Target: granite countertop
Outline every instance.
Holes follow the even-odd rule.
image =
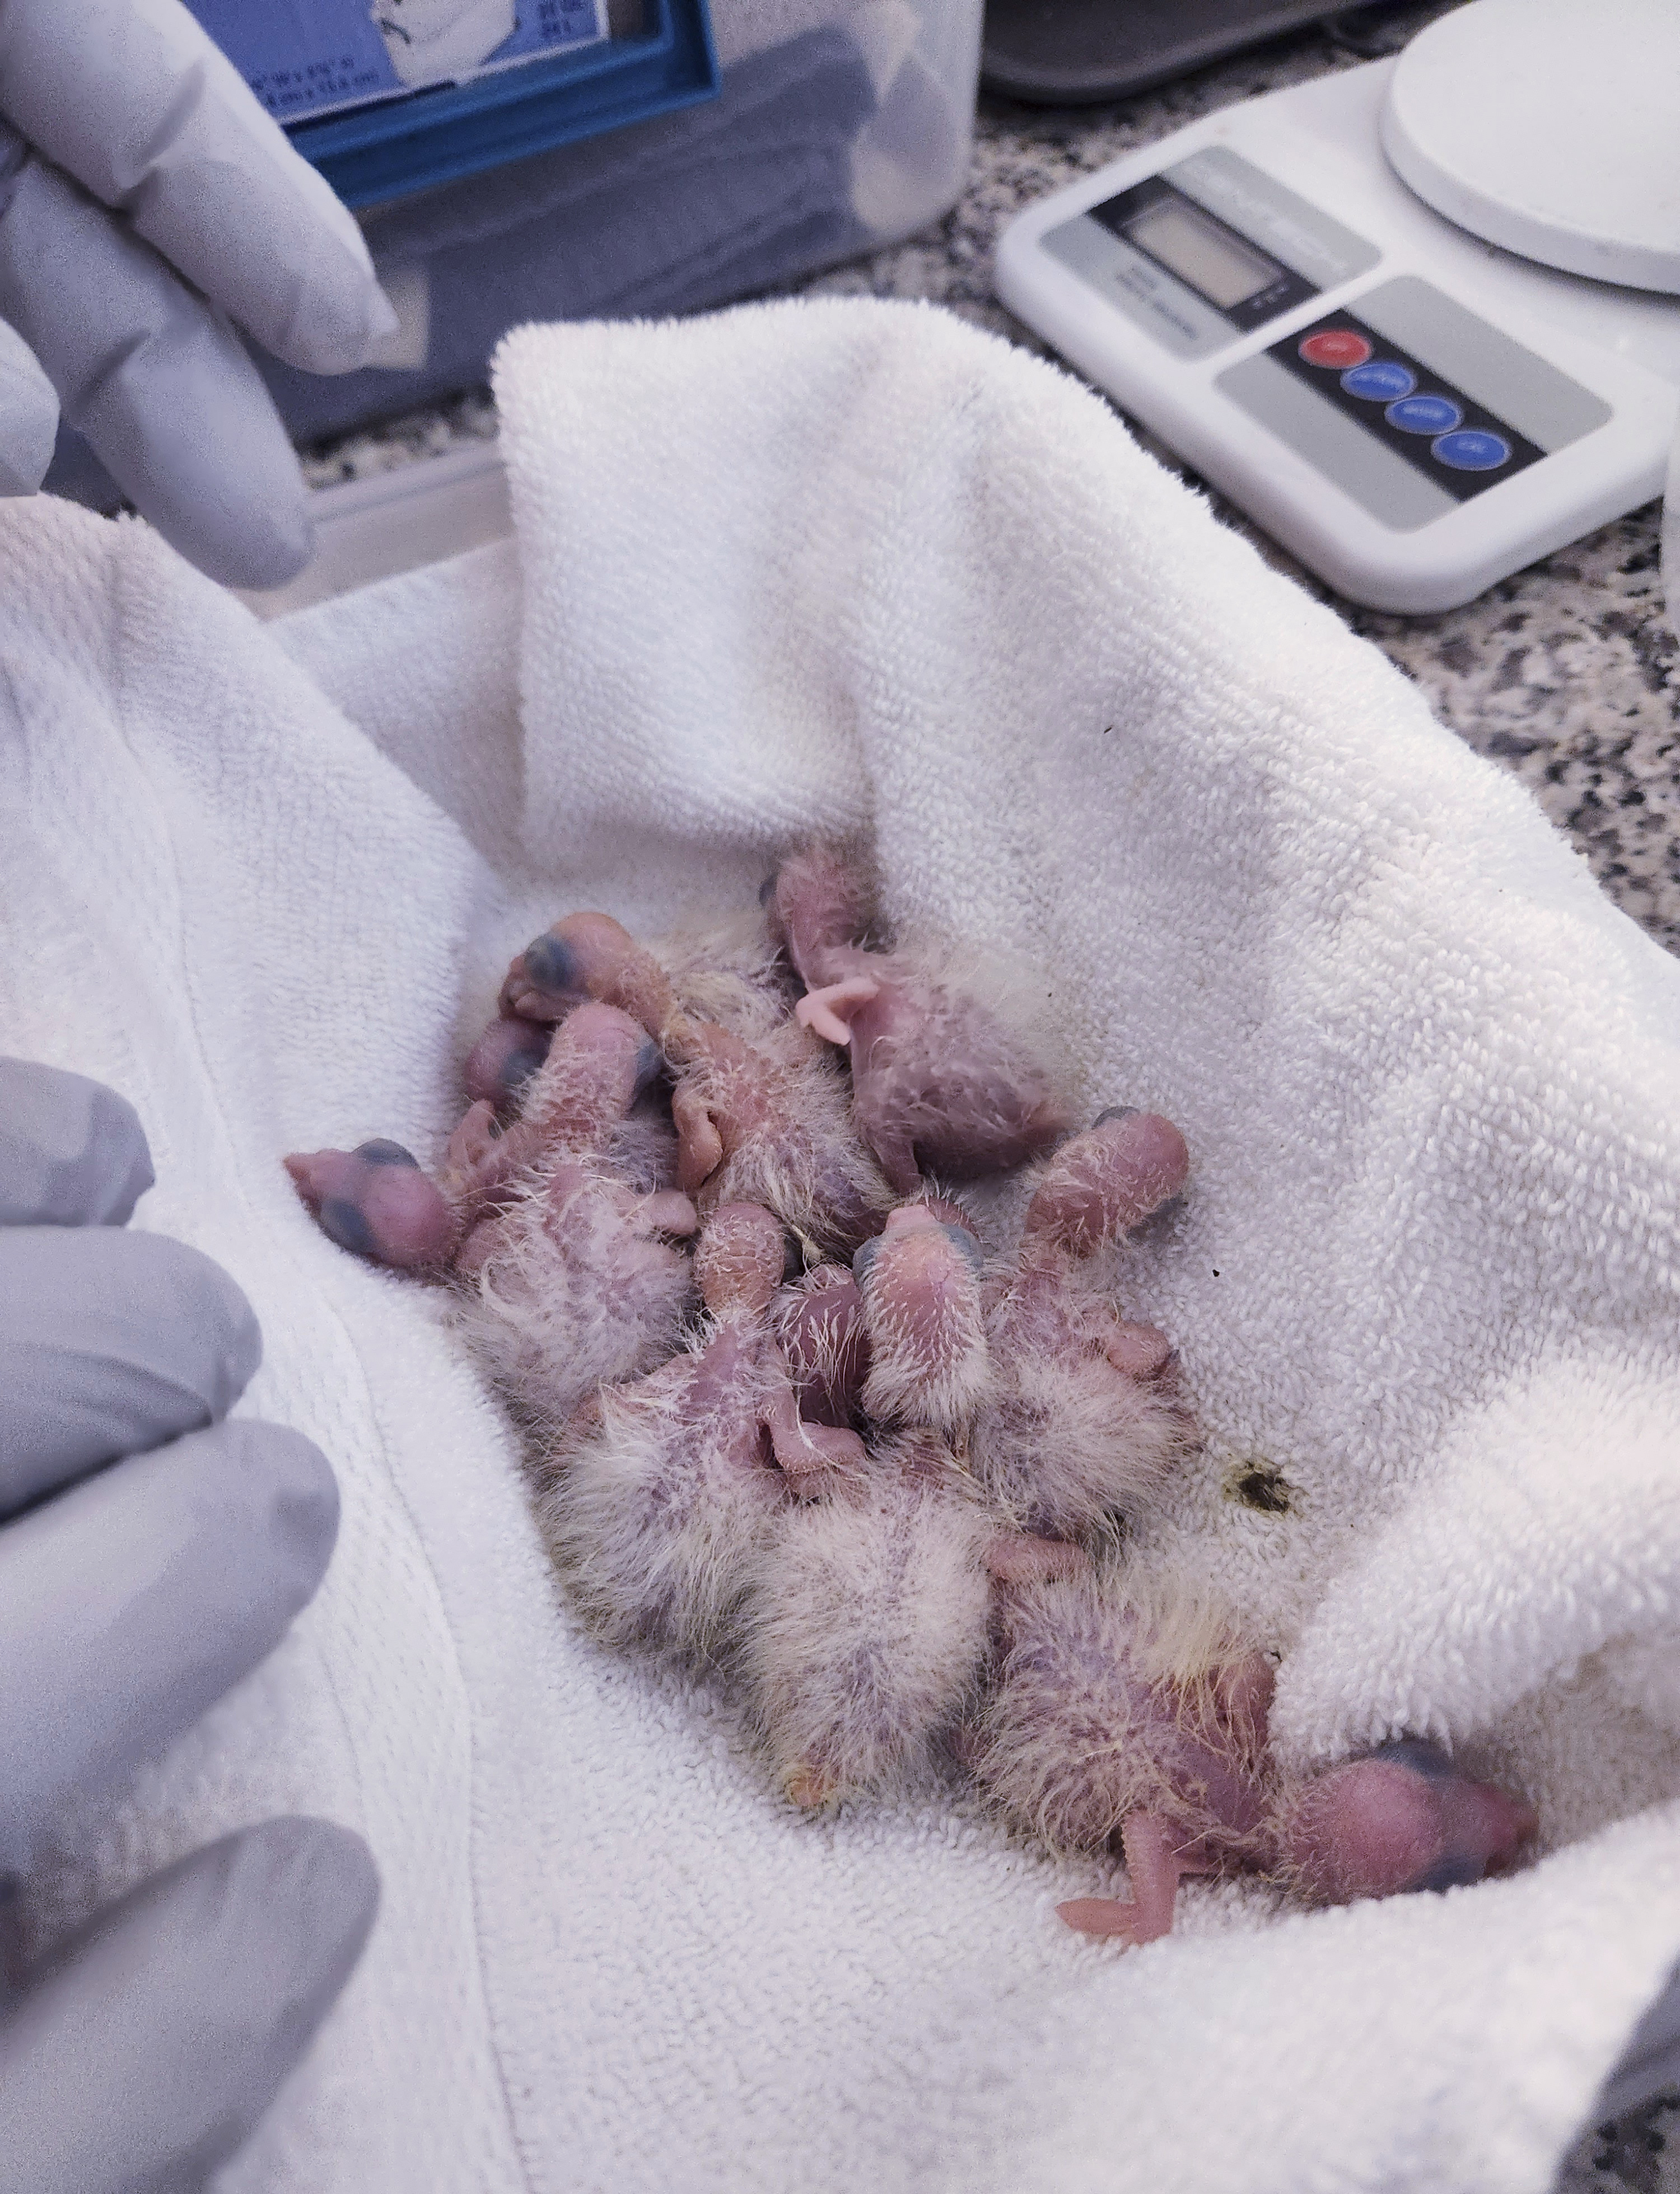
[[[1342,601],[1215,494],[1214,510],[1382,650],[1425,691],[1440,718],[1478,751],[1518,776],[1585,857],[1609,896],[1667,949],[1680,951],[1680,643],[1666,619],[1658,564],[1658,506],[1648,505],[1525,570],[1466,607],[1431,618],[1384,616]],[[1047,110],[982,97],[968,187],[941,223],[903,244],[794,285],[801,293],[929,298],[1026,347],[1044,348],[992,296],[991,269],[996,237],[1016,210],[1054,188],[1223,105],[1366,60],[1439,14],[1454,0],[1423,0],[1385,11],[1364,51],[1322,32],[1308,32],[1131,101],[1092,108]],[[1557,2194],[1680,2194],[1680,2093],[1614,2125],[1585,2134],[1563,2169]],[[481,389],[306,454],[306,470],[316,485],[362,475],[495,435],[489,393]],[[1171,454],[1139,434],[1165,462],[1183,473]]]
[[[1215,494],[1215,510],[1380,647],[1424,690],[1444,723],[1522,779],[1584,855],[1608,894],[1666,948],[1680,951],[1680,644],[1666,617],[1658,561],[1657,505],[1644,508],[1516,575],[1466,607],[1434,617],[1387,617],[1340,601]],[[1044,347],[992,296],[991,268],[996,236],[1015,211],[1049,191],[1218,106],[1359,61],[1443,11],[1447,0],[1383,11],[1375,44],[1356,52],[1321,31],[1303,34],[1149,94],[1110,106],[1055,111],[982,97],[969,187],[945,221],[907,242],[796,285],[811,295],[865,294],[937,300],[964,318],[1038,351]],[[305,469],[319,485],[494,435],[496,421],[487,392],[480,390],[309,453]]]

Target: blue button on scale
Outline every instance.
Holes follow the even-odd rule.
[[[1401,431],[1423,435],[1441,435],[1460,426],[1464,416],[1459,406],[1447,397],[1432,392],[1405,397],[1389,406],[1384,415],[1389,424]]]
[[[1392,359],[1377,359],[1343,372],[1339,385],[1349,395],[1378,403],[1407,397],[1415,386],[1414,377],[1405,366]]]
[[[1493,470],[1507,462],[1512,455],[1510,445],[1501,436],[1482,430],[1465,429],[1441,434],[1431,445],[1431,454],[1442,463],[1455,470],[1475,472]]]

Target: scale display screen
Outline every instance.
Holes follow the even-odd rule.
[[[1126,308],[1146,313],[1169,348],[1193,355],[1229,339],[1229,330],[1257,327],[1319,293],[1315,282],[1298,271],[1287,253],[1248,234],[1244,226],[1160,174],[1094,206],[1046,239],[1053,251],[1060,244],[1078,272],[1096,280]],[[1204,196],[1217,198],[1222,184],[1252,225],[1256,196],[1251,188],[1232,191],[1222,166],[1190,175]],[[1301,222],[1292,218],[1291,234],[1299,238]]]
[[[1179,198],[1159,200],[1127,223],[1125,233],[1131,242],[1218,308],[1226,311],[1272,286],[1283,271],[1274,262],[1245,248],[1221,225],[1217,225],[1188,201]]]

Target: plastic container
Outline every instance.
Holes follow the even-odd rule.
[[[334,379],[309,376],[259,353],[258,363],[295,439],[319,440],[481,382],[494,344],[512,325],[555,319],[669,315],[716,307],[900,239],[939,217],[959,196],[968,172],[979,60],[983,0],[712,0],[709,14],[722,89],[702,103],[358,209],[374,257],[403,323],[382,365]],[[98,507],[113,508],[118,494],[78,438],[66,434],[47,485]],[[607,0],[613,43],[649,37],[670,19],[674,0]]]
[[[365,233],[405,324],[394,364],[327,382],[265,361],[265,376],[294,434],[316,439],[480,382],[495,342],[513,324],[553,319],[667,315],[717,306],[904,237],[944,213],[963,190],[971,145],[982,0],[712,0],[711,23],[723,88],[714,101],[362,210]]]

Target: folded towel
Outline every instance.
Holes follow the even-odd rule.
[[[325,1811],[371,1838],[387,1884],[382,1921],[352,1988],[225,2190],[912,2188],[1537,2194],[1680,1948],[1680,1341],[1676,1335],[1679,970],[1606,903],[1523,793],[1442,732],[1402,678],[1214,521],[1071,380],[929,309],[858,302],[759,307],[688,325],[526,330],[499,370],[518,539],[262,629],[144,531],[40,504],[0,510],[0,644],[6,662],[0,1045],[107,1077],[140,1107],[160,1175],[140,1215],[221,1257],[253,1297],[268,1351],[250,1402],[319,1439],[344,1483],[344,1536],[321,1596],[273,1661],[124,1795],[68,1824],[29,1888],[37,1936],[188,1843],[283,1806]],[[1108,1862],[1049,1860],[940,1789],[812,1824],[782,1804],[737,1743],[728,1700],[591,1647],[550,1586],[523,1502],[513,1440],[418,1286],[346,1258],[310,1227],[277,1163],[285,1149],[393,1134],[431,1156],[451,1119],[454,1069],[508,953],[554,912],[593,903],[642,927],[745,897],[792,838],[872,830],[889,910],[1035,954],[1053,969],[1088,1108],[1130,1100],[1179,1121],[1194,1164],[1182,1215],[1124,1260],[1125,1307],[1174,1335],[1209,1443],[1135,1543],[1140,1565],[1216,1579],[1281,1663],[1274,1727],[1291,1760],[1320,1762],[1396,1730],[1432,1733],[1539,1805],[1546,1854],[1510,1881],[1311,1915],[1254,1884],[1188,1885],[1174,1936],[1139,1952],[1076,1940],[1050,1908],[1116,1882]]]

